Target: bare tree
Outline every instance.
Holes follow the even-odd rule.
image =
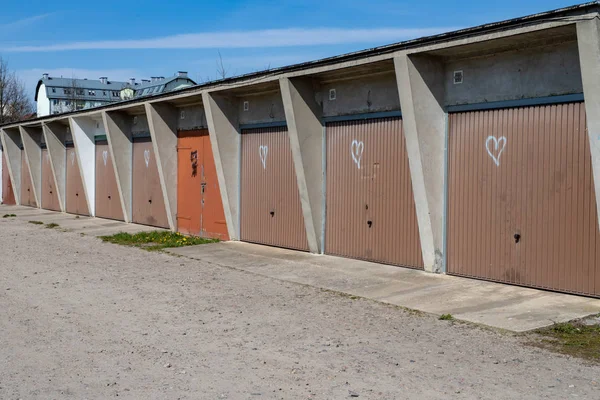
[[[225,67],[221,53],[218,50],[218,57],[219,57],[216,63],[217,65],[217,79],[224,79],[228,76],[229,70],[229,69]]]
[[[24,83],[19,79],[13,71],[10,71],[7,61],[0,57],[0,124],[15,122],[21,120],[26,116],[34,112],[33,104],[26,91]]]
[[[60,112],[69,112],[84,108],[86,102],[81,100],[85,95],[84,89],[80,87],[77,83],[75,76],[72,76],[69,87],[63,89],[66,98],[63,106],[61,107]]]

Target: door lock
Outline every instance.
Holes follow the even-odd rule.
[[[515,243],[519,243],[520,241],[521,235],[519,233],[515,233],[514,236]]]
[[[272,217],[274,217],[275,213],[275,211],[274,210],[270,211],[271,218]]]
[[[367,220],[368,227],[371,228],[373,223],[370,219],[368,222]]]

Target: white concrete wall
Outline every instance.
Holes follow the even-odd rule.
[[[3,170],[3,163],[2,161],[4,156],[3,151],[0,147],[0,202],[1,202],[3,194],[2,190],[3,188],[3,178],[2,174]]]
[[[82,117],[69,118],[70,126],[74,142],[75,149],[79,164],[87,202],[91,216],[95,216],[95,142],[94,133],[96,122],[90,118]]]
[[[50,115],[51,111],[50,106],[50,101],[47,96],[45,84],[41,84],[38,90],[37,97],[37,115],[38,117]]]

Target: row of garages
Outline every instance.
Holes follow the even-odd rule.
[[[592,4],[547,15],[537,14],[529,25],[515,20],[496,32],[483,27],[455,40],[449,35],[430,41],[420,54],[415,43],[395,53],[355,55],[332,68],[333,59],[301,72],[299,66],[287,75],[272,71],[240,83],[230,82],[183,94],[97,111],[56,118],[70,121],[101,116],[107,132],[95,132],[94,154],[63,138],[60,152],[47,151],[42,141],[39,153],[22,151],[20,162],[3,160],[3,201],[119,220],[172,229],[188,234],[237,240],[432,271],[442,264],[441,273],[600,297],[600,239],[597,191],[593,176],[599,179],[600,149],[593,138],[600,126],[594,113],[586,113],[584,94],[592,110],[600,104],[597,62],[600,52],[598,6]],[[131,117],[144,115],[148,125],[133,133]],[[563,16],[588,12],[595,18],[568,20]],[[22,127],[2,127],[14,137],[27,131]]]
[[[584,103],[571,103],[455,113],[449,115],[447,230],[447,273],[508,283],[598,296],[600,285],[600,239]],[[326,123],[325,230],[324,253],[420,269],[423,262],[408,156],[400,116]],[[307,251],[308,243],[287,129],[283,123],[271,127],[243,130],[241,134],[240,215],[240,238],[244,241]],[[183,233],[227,239],[227,230],[208,130],[179,131],[177,151],[177,229]],[[168,229],[167,215],[152,143],[148,137],[133,140],[132,222]],[[123,221],[123,211],[110,150],[104,137],[96,141],[95,215]],[[66,213],[89,215],[78,159],[71,143],[65,143],[66,171]],[[48,149],[42,145],[41,175],[42,179],[41,208],[61,211]],[[21,159],[21,204],[37,207],[28,160],[23,151]],[[3,203],[10,204],[16,202],[6,164],[3,158]]]

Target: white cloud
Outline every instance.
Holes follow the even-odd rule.
[[[294,28],[247,31],[212,32],[185,34],[148,39],[93,41],[84,41],[58,44],[17,46],[3,48],[7,52],[39,52],[85,50],[145,49],[176,49],[229,48],[253,48],[284,47],[368,43],[386,43],[432,35],[456,29],[457,28],[437,28],[433,27],[408,29],[395,28],[357,29],[315,28],[311,29]]]
[[[47,18],[55,13],[46,13],[25,18],[5,24],[0,24],[0,30],[4,30],[21,28]]]

